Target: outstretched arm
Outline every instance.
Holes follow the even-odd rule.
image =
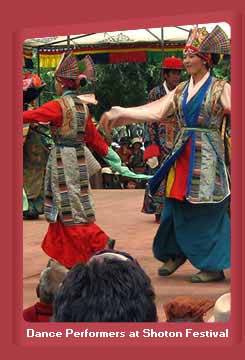
[[[174,94],[174,90],[164,97],[160,99],[142,106],[128,108],[118,107],[112,107],[110,111],[104,113],[101,118],[100,122],[100,126],[102,126],[107,134],[109,134],[113,128],[128,124],[144,122],[159,121],[167,115],[171,109]]]
[[[49,101],[36,109],[32,110],[28,110],[23,112],[23,122],[26,123],[52,123],[57,126],[60,127],[62,124],[62,110],[60,104],[56,101]]]

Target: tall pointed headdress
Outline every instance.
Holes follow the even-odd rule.
[[[76,56],[71,52],[67,52],[62,54],[62,56],[58,64],[54,73],[55,76],[60,78],[72,80],[76,80],[84,77],[85,78],[92,81],[95,81],[95,73],[94,64],[90,56],[89,55],[85,56],[85,58],[80,61],[78,61]]]
[[[83,77],[87,79],[87,80],[94,81],[96,80],[95,75],[95,71],[94,64],[92,58],[88,55],[87,55],[80,61],[79,62],[80,76],[78,77],[82,78]]]
[[[205,27],[200,28],[194,27],[190,32],[184,51],[190,51],[194,53],[207,54],[230,54],[230,41],[227,35],[223,29],[217,24],[214,29],[209,33],[207,31]]]
[[[80,73],[78,62],[76,56],[71,52],[66,52],[65,54],[64,52],[56,68],[54,75],[58,77],[66,79],[77,80]]]

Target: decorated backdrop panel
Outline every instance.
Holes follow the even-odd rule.
[[[98,48],[100,47],[92,48],[86,48],[73,50],[73,52],[78,58],[80,61],[85,55],[90,55],[93,60],[95,64],[110,64],[121,63],[140,62],[142,63],[147,62],[154,63],[162,61],[163,57],[176,55],[177,56],[182,57],[183,49],[183,45],[166,45],[163,50],[160,46],[144,46],[132,47],[134,46],[126,47],[127,46],[122,47]],[[67,49],[39,49],[39,62],[41,68],[55,68],[60,60],[61,54]],[[32,52],[25,49],[24,52],[25,67],[29,68],[28,67],[32,65]]]

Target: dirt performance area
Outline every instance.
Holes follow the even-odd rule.
[[[177,296],[182,295],[187,295],[208,297],[215,300],[224,293],[230,291],[230,272],[226,270],[226,280],[222,282],[206,284],[191,284],[190,277],[198,271],[188,261],[169,277],[162,277],[158,276],[158,269],[162,264],[152,256],[152,245],[153,239],[159,225],[155,223],[154,215],[145,214],[141,213],[144,195],[144,190],[92,190],[96,211],[96,222],[111,238],[116,239],[116,249],[126,251],[138,259],[139,263],[150,277],[156,294],[156,301],[159,321],[164,321],[165,317],[162,305]],[[41,272],[47,265],[49,258],[42,250],[40,245],[49,225],[43,215],[37,221],[23,221],[24,250],[23,257],[23,303],[24,309],[37,301],[36,294],[36,286]]]

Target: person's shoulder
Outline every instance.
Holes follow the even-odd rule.
[[[150,93],[153,92],[154,92],[160,89],[161,87],[161,85],[156,85],[158,86],[153,87],[150,92]]]
[[[60,104],[60,99],[58,98],[54,99],[53,99],[43,104],[42,107],[50,108],[53,107],[57,107],[58,104]]]
[[[165,95],[166,93],[165,89],[164,89],[163,85],[158,85],[156,86],[150,90],[148,97],[149,99],[153,99],[155,100]]]
[[[212,88],[214,92],[214,90],[217,91],[221,91],[226,87],[230,87],[230,83],[227,80],[214,77],[213,76],[213,81]]]
[[[154,87],[150,90],[148,95],[149,97],[149,98],[153,96],[156,92],[157,88],[157,87],[158,86]]]
[[[225,79],[214,77],[212,77],[214,82],[222,84],[229,84],[229,81]]]
[[[188,83],[190,81],[188,80],[181,82],[176,86],[175,91],[174,89],[175,94],[179,94],[185,87]]]

